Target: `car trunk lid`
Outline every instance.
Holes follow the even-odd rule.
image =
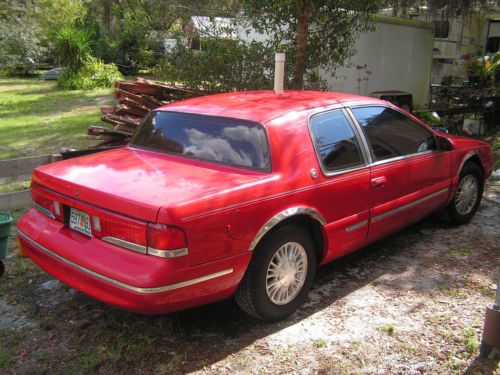
[[[230,167],[129,147],[92,154],[51,164],[36,168],[33,174],[33,182],[46,188],[76,200],[144,221],[155,222],[160,208],[181,205],[214,193],[266,177],[266,173]]]

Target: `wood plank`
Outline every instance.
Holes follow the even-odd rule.
[[[140,96],[154,108],[156,108],[165,104],[167,104],[167,103],[156,98],[152,96],[143,94],[143,95]]]
[[[133,106],[131,107],[121,104],[116,107],[114,114],[121,115],[128,115],[135,116],[143,118],[144,117],[149,113],[149,109],[141,106]]]
[[[138,94],[161,95],[162,91],[161,87],[157,87],[149,86],[145,84],[127,81],[120,81],[122,82],[117,82],[118,86],[116,87],[118,88],[125,91],[135,93],[133,94]]]
[[[120,122],[118,123],[123,123],[133,127],[138,127],[142,121],[142,118],[140,117],[131,116],[121,115],[107,114],[105,117],[110,120]]]
[[[97,136],[93,135],[87,135],[87,139],[97,141],[116,141],[123,140],[124,136],[120,134],[116,134],[116,136],[112,135],[101,135]]]
[[[31,203],[31,193],[29,189],[11,193],[0,194],[0,210],[5,211],[20,209],[28,207]]]
[[[127,133],[130,135],[131,135],[135,132],[136,128],[134,127],[129,126],[125,124],[119,124],[114,128],[117,130],[122,132]]]
[[[120,131],[119,129],[111,128],[107,128],[96,126],[89,126],[88,131],[88,135],[99,136],[97,135],[110,134],[121,134],[126,136],[130,136],[130,131]]]
[[[113,113],[114,113],[115,107],[111,106],[104,106],[106,107],[101,107],[101,109],[100,109],[102,114]]]
[[[39,166],[51,163],[62,159],[62,155],[58,154],[48,155],[5,160],[0,161],[0,178],[11,177],[16,177],[31,174],[33,169]]]

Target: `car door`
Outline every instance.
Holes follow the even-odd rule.
[[[316,191],[314,199],[318,199],[328,222],[325,228],[328,238],[329,248],[324,260],[325,262],[354,250],[365,244],[367,238],[369,213],[369,182],[370,174],[368,160],[359,131],[345,110],[337,109],[315,114],[309,119],[309,127],[318,160],[322,173],[317,180],[319,187]]]
[[[370,182],[370,217],[369,240],[374,240],[384,236],[420,219],[440,206],[446,201],[450,183],[450,158],[449,153],[437,151],[434,134],[425,127],[396,109],[379,105],[352,107],[351,112],[361,128],[372,158]]]

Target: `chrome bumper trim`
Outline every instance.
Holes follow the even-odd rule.
[[[376,216],[371,219],[371,222],[376,222],[406,209],[409,208],[433,198],[446,192],[447,193],[449,192],[449,188],[445,188],[435,192],[427,196],[423,197],[405,205],[399,207],[390,211],[385,212]]]
[[[49,217],[50,218],[55,220],[56,218],[49,210],[43,207],[35,202],[32,202],[33,207],[38,211],[43,214]]]
[[[184,248],[169,250],[159,250],[148,246],[147,250],[147,254],[163,258],[174,258],[188,255],[188,248]]]
[[[109,236],[105,236],[100,239],[104,241],[133,251],[143,254],[147,254],[147,248],[144,246],[140,245],[121,239],[114,237]]]
[[[110,236],[105,236],[100,239],[104,241],[142,254],[155,256],[163,258],[174,258],[188,255],[188,248],[184,248],[168,250],[161,250],[136,244],[125,240]]]
[[[79,265],[55,253],[39,244],[17,229],[17,234],[41,251],[54,258],[78,270],[91,276],[126,290],[136,292],[142,294],[152,294],[170,291],[196,284],[229,274],[233,272],[232,268],[227,269],[200,277],[193,279],[173,284],[157,287],[152,287],[146,288],[133,286],[97,273]]]

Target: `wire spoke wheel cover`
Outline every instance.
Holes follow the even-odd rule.
[[[466,215],[470,213],[473,209],[475,205],[478,198],[479,192],[479,186],[478,181],[476,176],[470,174],[462,178],[457,188],[457,192],[455,196],[455,204],[457,212],[462,215]]]
[[[304,284],[306,279],[308,266],[307,254],[303,246],[297,242],[288,242],[280,246],[272,258],[269,264],[266,275],[266,290],[268,298],[275,304],[280,305],[284,305],[292,301],[298,295]]]

